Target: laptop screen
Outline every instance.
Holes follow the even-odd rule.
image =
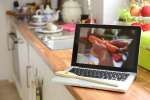
[[[76,28],[75,38],[74,45],[73,54],[72,65],[82,67],[86,67],[102,69],[117,70],[133,72],[136,72],[137,66],[138,56],[138,52],[140,37],[140,28],[131,26],[126,26],[106,25],[92,25],[88,24],[84,25],[78,24]]]

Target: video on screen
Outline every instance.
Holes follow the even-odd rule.
[[[98,65],[112,67],[116,67],[121,68],[121,67],[126,65],[128,61],[130,56],[128,55],[132,53],[132,50],[135,33],[135,30],[130,29],[121,29],[103,28],[81,28],[80,31],[80,35],[78,44],[77,63],[85,64]]]

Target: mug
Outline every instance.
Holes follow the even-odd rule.
[[[42,15],[42,11],[41,10],[37,10],[35,15],[33,17],[34,20],[39,23],[43,21],[44,16]]]

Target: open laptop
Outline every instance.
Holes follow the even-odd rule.
[[[133,26],[126,26],[110,25],[106,25],[84,24],[77,24],[76,26],[74,42],[71,66],[64,71],[58,72],[56,72],[56,76],[52,78],[53,83],[54,82],[61,83],[65,85],[70,85],[84,87],[100,89],[107,90],[122,92],[126,92],[134,80],[136,76],[137,72],[137,67],[138,57],[140,38],[141,30],[139,27]]]

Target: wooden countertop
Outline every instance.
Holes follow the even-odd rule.
[[[150,71],[144,70],[143,68],[139,67],[138,68],[138,74],[136,79],[129,89],[128,92],[124,93],[120,93],[107,91],[92,89],[83,88],[79,87],[67,86],[66,87],[74,97],[78,100],[150,100]],[[62,70],[66,68],[68,65],[69,67],[71,62],[71,58],[72,50],[70,49],[64,50],[60,50],[54,51],[47,48],[28,28],[26,24],[22,22],[16,21],[17,23],[17,27],[27,41],[32,45],[45,61],[45,62],[51,66],[54,71]]]

